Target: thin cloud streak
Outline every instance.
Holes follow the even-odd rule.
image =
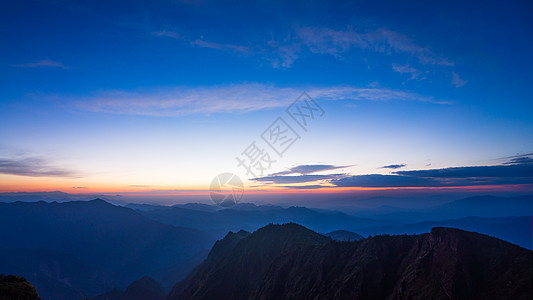
[[[151,34],[155,36],[164,37],[168,37],[176,39],[182,39],[183,37],[179,34],[175,32],[171,31],[161,30],[163,31],[153,31]]]
[[[18,64],[14,64],[11,66],[22,68],[33,68],[48,67],[64,69],[69,69],[69,67],[64,65],[63,63],[47,59],[39,61],[30,63]]]
[[[393,164],[384,166],[380,167],[383,169],[397,169],[402,168],[406,166],[406,164]]]
[[[413,177],[428,178],[497,178],[509,177],[511,178],[524,177],[530,177],[533,184],[533,164],[512,164],[510,165],[484,166],[458,167],[454,167],[438,169],[403,171],[396,171],[392,173]]]
[[[279,172],[270,175],[273,176],[281,175],[298,174],[303,174],[301,175],[307,174],[324,171],[327,171],[337,169],[351,167],[349,166],[338,166],[332,165],[317,164],[313,165],[299,165],[295,167],[293,167],[285,171]]]
[[[533,163],[488,166],[458,167],[425,170],[395,171],[391,175],[376,174],[366,174],[362,175],[340,174],[316,175],[310,174],[314,168],[303,168],[307,173],[298,171],[298,167],[267,176],[250,179],[253,181],[267,185],[308,183],[321,181],[323,185],[312,184],[307,186],[292,186],[286,185],[278,187],[297,189],[314,189],[333,186],[338,187],[386,188],[419,187],[455,187],[501,185],[533,185]],[[403,163],[381,167],[385,168],[396,169],[406,166]],[[315,165],[302,165],[311,167]],[[301,174],[299,175],[287,175],[289,174]]]
[[[419,70],[410,66],[409,65],[409,64],[404,65],[400,65],[400,64],[395,63],[392,65],[392,69],[397,72],[401,74],[409,74],[411,75],[410,80],[417,79],[425,79],[425,77],[419,78],[419,77],[422,73],[423,72]]]
[[[262,84],[242,84],[236,85],[191,88],[185,87],[132,91],[110,91],[100,93],[94,96],[75,100],[71,103],[75,108],[88,111],[115,114],[140,115],[165,117],[198,114],[227,113],[244,113],[282,107],[286,107],[305,90],[311,97],[317,100],[334,101],[338,100],[369,101],[408,101],[427,102],[437,104],[451,104],[451,102],[435,100],[431,97],[424,96],[414,93],[388,89],[372,88],[362,88],[346,86],[287,88],[283,88]]]
[[[510,185],[533,184],[533,164],[515,164],[511,165],[485,166],[463,167],[455,167],[438,169],[403,171],[395,171],[393,175],[383,175],[377,174],[359,175],[347,176],[329,182],[339,187],[372,187],[376,188],[391,187],[442,187],[465,186],[502,185]]]
[[[533,164],[533,158],[528,156],[523,156],[522,157],[518,157],[512,158],[510,161],[503,163],[507,165],[512,164]]]
[[[0,158],[0,173],[3,174],[16,175],[34,177],[59,177],[78,178],[81,176],[76,172],[74,171],[53,166],[46,160],[42,158],[20,158],[16,159],[12,158]]]
[[[451,72],[452,76],[452,80],[451,82],[456,88],[464,86],[467,82],[467,81],[460,78],[458,74],[454,72]]]
[[[394,53],[399,54],[406,54],[410,57],[415,57],[421,65],[454,66],[452,61],[435,53],[428,47],[424,47],[417,44],[410,38],[398,32],[384,28],[362,31],[357,31],[351,28],[344,30],[337,30],[326,27],[297,27],[284,39],[273,39],[263,44],[254,45],[253,49],[248,46],[218,42],[202,38],[192,39],[185,38],[180,34],[170,30],[154,31],[150,33],[155,36],[167,37],[184,40],[191,45],[201,47],[236,52],[243,54],[258,56],[270,62],[273,68],[290,68],[295,61],[299,59],[303,51],[307,49],[314,54],[327,54],[343,60],[345,54],[355,49],[380,53],[387,55]],[[396,65],[395,71],[402,73],[411,73],[411,79],[417,78],[422,72],[407,65]],[[461,83],[456,80],[454,84]]]
[[[206,41],[201,39],[198,39],[191,42],[191,45],[207,48],[223,50],[230,50],[236,52],[245,54],[249,54],[251,51],[251,49],[245,46],[226,44],[211,42]]]
[[[288,175],[272,176],[267,176],[255,178],[250,179],[250,180],[258,182],[276,184],[290,184],[311,182],[325,180],[331,180],[339,178],[345,176],[345,174],[339,174],[319,175],[315,175],[307,174],[305,175],[300,175],[292,176]]]
[[[363,32],[358,32],[350,28],[346,30],[336,30],[328,28],[314,28],[307,27],[296,30],[298,36],[309,49],[314,53],[329,54],[337,56],[354,48],[358,48],[366,50],[372,50],[376,52],[388,54],[392,52],[399,53],[405,53],[417,58],[420,63],[426,65],[435,65],[452,66],[453,62],[436,54],[428,48],[416,44],[409,38],[397,32],[386,29],[378,29],[373,31]]]

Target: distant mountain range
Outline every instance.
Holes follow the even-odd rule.
[[[422,220],[441,220],[463,218],[471,216],[486,217],[486,218],[516,216],[529,216],[533,215],[533,195],[528,195],[513,197],[501,197],[485,195],[465,198],[443,204],[422,209],[411,209],[389,208],[380,210],[376,210],[372,213],[363,213],[367,217],[383,219],[393,219],[402,222],[409,223],[418,222]]]
[[[43,299],[72,299],[72,296],[79,297],[93,296],[107,291],[113,286],[124,287],[136,279],[149,274],[157,277],[162,282],[174,282],[185,276],[204,257],[197,257],[197,253],[210,248],[215,240],[214,236],[194,229],[182,228],[160,223],[142,216],[139,212],[127,208],[112,205],[102,200],[91,200],[60,203],[28,202],[0,203],[0,238],[2,245],[0,260],[0,272],[22,275],[35,285]],[[169,272],[174,267],[177,271]],[[163,276],[171,275],[170,279]]]
[[[113,205],[103,200],[47,202],[13,202],[11,197],[9,203],[0,203],[0,273],[14,274],[26,277],[37,289],[43,300],[89,298],[116,289],[123,291],[134,281],[147,275],[161,284],[166,291],[183,278],[208,255],[212,256],[226,247],[233,247],[226,235],[229,230],[235,232],[233,241],[238,242],[240,238],[270,223],[282,223],[296,222],[335,240],[350,241],[378,234],[418,234],[428,232],[434,227],[452,227],[487,234],[513,243],[528,249],[532,248],[532,216],[484,217],[465,217],[445,220],[421,218],[412,223],[384,218],[378,219],[362,218],[336,211],[313,209],[302,207],[257,206],[249,203],[242,203],[230,208],[194,203],[176,205],[172,207],[146,204]],[[480,215],[499,207],[501,214],[513,212],[508,206],[517,205],[527,214],[531,196],[511,198],[478,197],[464,199],[444,205],[443,212],[464,209],[464,212],[474,213],[473,207],[479,207]],[[209,253],[216,240],[226,236],[223,242],[218,241]],[[485,198],[490,209],[482,208]],[[427,216],[438,213],[430,211]],[[52,193],[55,198],[62,195]]]
[[[363,239],[364,239],[364,237],[356,233],[344,230],[335,230],[324,235],[327,236],[334,240],[339,241],[357,241]]]
[[[97,296],[91,300],[164,300],[166,296],[166,293],[163,287],[156,281],[148,276],[144,276],[144,277],[131,283],[124,292],[119,289],[114,289],[107,293]]]
[[[363,229],[359,232],[364,235],[387,234],[419,234],[427,232],[434,227],[451,227],[485,234],[505,240],[531,250],[533,247],[533,216],[524,216],[522,217],[483,218],[477,217],[469,217],[457,219],[437,221],[427,221],[409,224],[384,226]]]
[[[439,220],[463,218],[468,216],[489,217],[499,217],[533,215],[533,195],[527,195],[508,197],[484,195],[445,201],[443,196],[438,197],[438,202],[435,197],[417,198],[413,199],[405,198],[378,197],[354,200],[354,207],[347,206],[337,209],[351,215],[363,218],[398,221],[404,223],[411,223],[423,220]],[[43,201],[48,202],[86,201],[100,198],[115,205],[123,206],[133,209],[142,211],[165,210],[175,208],[180,208],[192,210],[211,212],[226,209],[218,206],[198,203],[177,204],[172,206],[153,204],[128,203],[128,197],[119,195],[73,194],[57,191],[51,192],[20,192],[0,193],[0,202],[14,202],[18,201],[31,202]],[[240,203],[230,208],[234,210],[245,210],[254,211],[263,210],[282,209],[282,206],[266,205],[257,206],[251,203]],[[314,211],[327,212],[328,210],[314,208]],[[365,203],[373,208],[362,208]],[[387,203],[376,207],[376,203]],[[441,203],[437,205],[431,204],[436,202]],[[350,203],[346,199],[345,204]],[[335,211],[330,209],[329,213]]]
[[[500,205],[522,205],[523,213],[531,213],[532,215],[521,215],[516,212],[520,217],[466,217],[454,219],[442,219],[436,220],[420,218],[416,223],[406,223],[390,219],[378,219],[360,218],[337,211],[319,210],[302,207],[294,207],[284,208],[273,206],[256,206],[248,204],[244,210],[241,206],[223,209],[210,209],[210,205],[196,204],[175,206],[142,211],[140,213],[147,217],[160,222],[177,226],[196,228],[203,231],[213,233],[220,237],[229,231],[237,231],[241,229],[253,231],[266,224],[295,222],[315,231],[322,233],[340,230],[349,231],[365,237],[369,235],[380,234],[418,234],[427,232],[434,227],[450,227],[473,231],[497,237],[529,249],[533,247],[532,219],[533,212],[523,207],[528,205],[529,197],[521,197],[511,198],[487,197],[489,203],[500,202],[508,203]],[[475,206],[482,207],[485,196],[454,201],[445,207],[457,207],[457,208]],[[502,213],[508,212],[512,209],[501,209]]]
[[[113,196],[108,195],[90,194],[72,194],[59,191],[53,191],[49,192],[14,192],[0,193],[0,202],[8,203],[20,201],[27,202],[37,202],[41,201],[48,202],[59,202],[82,201],[88,201],[99,198],[104,199],[108,202],[117,205],[125,205],[128,203],[122,200],[121,201],[121,196],[117,195]]]
[[[241,229],[252,231],[266,224],[273,223],[279,223],[296,222],[319,232],[328,232],[341,229],[348,230],[356,232],[363,228],[388,225],[403,224],[390,220],[376,220],[365,218],[360,218],[336,211],[320,211],[303,207],[291,207],[287,208],[264,206],[253,206],[249,205],[244,209],[240,206],[229,208],[209,211],[186,208],[182,206],[140,212],[145,216],[159,222],[183,227],[196,228],[203,231],[216,232],[221,237],[229,231],[237,231]]]
[[[266,226],[251,234],[242,231],[236,234],[231,233],[215,244],[208,257],[183,281],[175,285],[168,296],[168,300],[181,299],[514,299],[531,299],[533,295],[532,276],[533,252],[501,240],[480,234],[449,228],[433,228],[430,233],[420,235],[386,236],[376,236],[356,242],[338,242],[296,224]]]

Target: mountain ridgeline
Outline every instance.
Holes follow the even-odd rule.
[[[96,297],[91,300],[160,300],[164,300],[166,295],[164,289],[158,282],[151,278],[147,276],[133,282],[129,285],[125,291],[120,291],[122,290],[116,288],[109,292]]]
[[[219,259],[231,260],[230,253],[239,252],[246,258],[251,248],[259,255],[240,262],[243,270],[257,263],[256,268],[266,268],[273,273],[286,258],[278,253],[292,255],[293,250],[301,256],[290,259],[293,263],[322,265],[325,270],[335,264],[345,265],[351,261],[344,254],[362,250],[369,258],[371,251],[361,247],[377,239],[364,237],[380,234],[421,234],[419,240],[434,227],[450,227],[487,234],[531,250],[532,242],[531,212],[527,206],[530,196],[487,200],[490,205],[499,209],[503,214],[495,217],[479,217],[475,216],[444,220],[418,218],[419,223],[406,223],[396,220],[362,218],[336,211],[313,209],[302,207],[257,206],[249,203],[242,203],[230,208],[201,204],[185,204],[172,207],[132,204],[122,207],[98,199],[89,201],[33,202],[14,201],[18,195],[10,195],[9,203],[0,203],[0,273],[21,275],[33,285],[43,300],[63,300],[92,298],[101,295],[112,300],[130,296],[132,289],[127,287],[140,278],[145,278],[131,287],[136,295],[140,288],[154,297],[161,297],[160,284],[166,293],[173,288],[172,296],[190,291],[192,285],[185,289],[186,281],[176,285],[204,260],[202,266],[218,264]],[[380,252],[384,249],[401,257],[412,253],[389,243],[400,239],[405,247],[413,247],[413,237],[390,237],[390,241],[376,247]],[[484,197],[459,200],[451,204],[455,209],[460,206],[481,206]],[[280,231],[272,227],[262,228],[266,223],[298,223],[310,229],[288,227]],[[283,273],[275,274],[276,278],[289,278],[301,270],[292,265],[283,265],[284,270],[294,270],[289,274]],[[511,211],[499,208],[521,204],[523,214],[505,215]],[[185,294],[194,299],[207,291],[204,285],[199,293]],[[240,277],[221,272],[221,280]],[[330,272],[327,278],[313,279],[320,283],[343,269]],[[244,249],[241,244],[249,239],[256,241]],[[502,252],[494,261],[503,261],[508,255]],[[475,258],[483,257],[475,248],[470,255]],[[456,269],[445,271],[448,276],[456,276]],[[257,282],[244,281],[242,285],[258,286]],[[273,280],[273,275],[263,270],[266,279]],[[378,266],[390,262],[380,257]],[[402,264],[414,264],[411,260],[406,259]],[[336,282],[330,289],[339,289]],[[230,287],[235,282],[229,282],[224,285]],[[308,271],[317,268],[310,265]],[[313,255],[320,258],[315,262]],[[346,273],[347,278],[354,274]]]
[[[168,296],[167,300],[188,299],[532,299],[532,275],[533,252],[507,242],[480,234],[449,228],[435,228],[429,233],[419,235],[375,236],[355,242],[338,242],[296,224],[266,226],[251,234],[245,232],[231,233],[216,243],[207,259],[202,263],[184,280],[175,285]]]
[[[148,219],[132,209],[112,205],[102,200],[58,203],[29,202],[0,203],[0,272],[23,276],[34,285],[42,299],[65,300],[91,297],[110,290],[114,287],[124,288],[133,281],[146,275],[154,276],[159,282],[169,281],[168,289],[177,281],[185,277],[204,257],[196,258],[198,252],[210,249],[216,238],[206,233],[193,229],[176,227]]]

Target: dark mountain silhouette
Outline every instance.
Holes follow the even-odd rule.
[[[183,281],[175,285],[166,299],[389,299],[532,299],[532,272],[533,255],[531,251],[498,239],[475,233],[449,228],[433,228],[430,233],[420,235],[386,236],[376,236],[356,242],[338,242],[295,224],[266,226],[249,235],[228,235],[229,241],[219,241],[225,247],[214,249],[217,255],[211,255]]]
[[[121,290],[117,288],[114,288],[114,289],[107,293],[95,297],[91,300],[122,300],[122,296],[124,295],[124,291]]]
[[[0,238],[4,247],[12,249],[20,248],[29,249],[48,249],[52,251],[70,254],[74,259],[45,259],[35,252],[28,259],[14,255],[0,258],[0,261],[8,261],[13,269],[23,276],[30,277],[34,274],[44,274],[43,281],[36,281],[35,285],[38,290],[52,290],[56,293],[49,298],[56,299],[69,299],[70,294],[62,294],[64,283],[75,291],[86,293],[90,297],[108,290],[113,286],[124,287],[135,279],[148,274],[163,274],[161,270],[177,266],[181,266],[181,273],[167,273],[174,276],[174,282],[184,277],[194,266],[187,263],[199,251],[210,248],[215,238],[198,230],[176,227],[145,218],[139,212],[126,208],[112,205],[102,200],[97,199],[92,201],[79,201],[60,203],[37,202],[33,203],[18,202],[12,203],[0,203]],[[95,284],[94,274],[98,274],[97,278],[110,279],[104,284]],[[24,260],[39,262],[31,267],[25,264]],[[46,269],[45,273],[41,267],[43,262],[48,262]]]
[[[93,300],[165,300],[165,291],[163,287],[156,281],[148,276],[144,276],[144,277],[131,283],[124,292],[116,288],[109,292],[105,294],[93,298]]]
[[[18,276],[12,275],[8,275],[0,274],[0,300],[13,300],[17,299],[26,300],[41,300],[36,290],[25,278]]]
[[[363,239],[364,237],[356,233],[344,230],[337,230],[324,234],[327,236],[333,239],[333,240],[342,241],[357,241]]]
[[[434,227],[451,227],[470,231],[474,231],[503,239],[529,249],[532,247],[532,236],[530,224],[532,220],[527,217],[484,218],[472,217],[434,221],[427,219],[417,219],[417,223],[405,224],[400,222],[388,220],[376,220],[356,217],[336,211],[317,210],[300,207],[292,207],[286,208],[263,206],[254,206],[259,210],[253,210],[254,205],[248,205],[246,210],[237,209],[203,210],[186,209],[182,206],[177,206],[170,209],[140,212],[148,217],[161,222],[178,226],[197,228],[207,232],[211,232],[221,238],[229,231],[236,231],[243,229],[250,231],[256,230],[265,224],[295,222],[318,232],[329,232],[337,230],[356,232],[363,236],[375,234],[418,234],[427,232]],[[419,222],[422,220],[429,220],[431,221]]]
[[[169,209],[172,207],[160,205],[146,204],[128,203],[130,204],[125,205],[124,207],[130,208],[136,210],[143,211],[147,211],[165,209]]]
[[[524,216],[522,217],[486,218],[474,217],[470,217],[458,219],[437,221],[428,221],[397,226],[386,226],[361,229],[361,233],[366,235],[385,234],[419,234],[427,232],[434,227],[451,227],[485,234],[505,240],[531,250],[533,245],[532,236],[533,238],[533,229],[531,225],[533,220],[533,216]]]
[[[177,226],[196,228],[203,231],[215,232],[221,237],[229,231],[237,231],[241,229],[253,231],[266,224],[273,223],[280,223],[295,222],[303,225],[320,232],[328,232],[341,229],[353,231],[367,227],[397,224],[399,223],[388,220],[375,220],[355,217],[336,211],[318,211],[302,207],[295,207],[283,208],[272,206],[241,205],[240,207],[211,211],[203,210],[187,209],[182,206],[170,209],[146,211],[141,213],[150,218],[160,222]]]
[[[14,192],[0,193],[0,202],[10,203],[19,201],[28,202],[36,202],[40,201],[49,202],[58,202],[81,201],[89,201],[97,198],[101,198],[106,200],[107,202],[118,205],[124,205],[128,202],[123,201],[121,196],[117,195],[115,196],[91,194],[71,194],[59,191],[52,191],[50,192]]]
[[[220,207],[219,206],[203,204],[199,203],[188,203],[184,204],[177,204],[171,207],[175,207],[188,209],[202,211],[215,211],[220,209]]]
[[[232,249],[242,239],[250,235],[250,233],[241,229],[238,233],[229,232],[222,240],[217,241],[209,253],[208,258],[210,260],[219,258],[220,257]]]
[[[148,299],[153,300],[165,300],[165,291],[159,283],[153,279],[147,276],[146,276],[130,284],[124,293],[122,297],[123,300],[144,300]]]
[[[364,236],[379,234],[418,234],[427,232],[434,227],[452,227],[486,234],[503,239],[529,249],[532,247],[531,217],[480,218],[476,217],[405,224],[388,220],[376,220],[356,217],[339,212],[296,207],[258,206],[246,203],[227,208],[195,203],[168,207],[153,205],[129,205],[133,209],[113,205],[101,200],[56,203],[40,202],[28,203],[24,202],[0,203],[0,272],[23,275],[35,286],[43,299],[69,299],[86,298],[109,291],[114,287],[124,290],[130,282],[147,274],[159,282],[168,290],[208,256],[226,252],[249,234],[241,229],[253,231],[268,223],[299,222],[318,232],[331,232],[326,235],[337,240],[354,240],[350,237],[354,231]],[[449,203],[453,208],[483,206],[484,197],[473,197]],[[516,197],[508,203],[527,206],[529,197]],[[494,206],[511,198],[491,197]],[[216,239],[224,236],[229,231],[237,232],[229,234],[209,251]],[[61,194],[52,193],[49,197],[60,197]]]
[[[486,195],[466,198],[442,205],[437,207],[435,211],[444,216],[449,217],[471,216],[488,217],[513,216],[533,215],[533,196],[531,195],[512,197],[506,197],[488,196]]]
[[[484,195],[465,198],[428,208],[407,210],[403,209],[398,209],[394,212],[386,213],[382,213],[387,210],[376,210],[374,214],[364,214],[373,218],[381,218],[392,219],[408,223],[418,222],[422,220],[441,220],[462,218],[471,216],[486,217],[497,217],[520,216],[533,215],[533,195],[528,195],[513,197],[503,197]]]

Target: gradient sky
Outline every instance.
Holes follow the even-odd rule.
[[[71,193],[141,193],[192,194],[205,192],[214,176],[223,172],[233,172],[244,180],[248,190],[326,191],[395,188],[460,188],[471,187],[526,192],[532,188],[533,117],[532,85],[533,7],[532,1],[351,1],[341,2],[311,1],[3,1],[0,6],[0,192],[60,190]],[[259,136],[280,116],[302,137],[279,158]],[[306,133],[284,111],[304,90],[326,113],[311,122]],[[262,175],[247,175],[236,159],[254,140],[277,161]]]

